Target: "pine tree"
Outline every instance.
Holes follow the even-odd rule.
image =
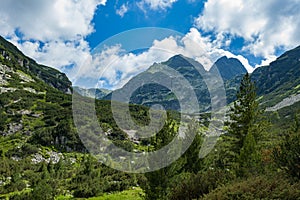
[[[192,173],[196,173],[195,174],[201,170],[203,163],[202,164],[202,159],[199,158],[199,154],[203,140],[203,136],[201,132],[199,130],[199,125],[196,121],[192,121],[188,126],[186,137],[191,137],[191,135],[194,135],[195,136],[192,143],[187,150],[183,155],[183,158],[184,156],[186,162],[184,166],[184,171]]]
[[[44,180],[39,181],[37,185],[33,188],[31,196],[31,199],[39,199],[50,200],[54,200],[55,194],[55,192],[53,188],[49,185],[47,181],[43,179]]]
[[[5,112],[1,109],[0,110],[0,131],[4,131],[7,124],[6,122],[8,118]],[[1,101],[0,103],[1,105]]]
[[[257,148],[257,143],[260,137],[261,121],[261,116],[262,112],[259,110],[257,101],[256,100],[256,89],[254,84],[251,80],[248,73],[243,77],[237,96],[237,101],[235,101],[233,106],[230,110],[229,121],[226,122],[228,129],[227,133],[224,138],[226,142],[230,142],[230,154],[234,156],[231,160],[233,166],[240,168],[243,172],[245,168],[253,168],[259,159]]]
[[[40,173],[41,171],[41,178],[44,180],[48,180],[50,177],[49,172],[47,166],[47,164],[44,160],[41,164],[41,166],[39,170]]]
[[[235,101],[233,106],[230,111],[231,111],[230,116],[229,114],[230,120],[226,124],[229,126],[228,133],[229,136],[235,139],[235,146],[237,153],[243,147],[245,139],[249,131],[255,122],[256,119],[260,112],[259,113],[258,107],[258,103],[254,100],[256,100],[256,91],[254,83],[250,80],[250,76],[248,73],[243,77],[237,96],[237,101]],[[256,135],[253,136],[256,138]]]
[[[275,162],[279,168],[285,171],[291,178],[296,180],[299,181],[300,179],[300,127],[299,120],[300,119],[296,118],[294,126],[289,131],[287,135],[285,136],[283,141],[279,146],[277,149],[275,149],[273,153]]]
[[[146,176],[147,181],[146,185],[142,186],[144,190],[146,195],[146,199],[153,200],[159,199],[160,200],[167,199],[167,189],[169,185],[172,178],[180,172],[184,163],[184,158],[180,158],[168,166],[152,172],[145,173],[145,178]],[[156,136],[153,141],[154,149],[157,150],[163,147],[168,144],[172,141],[174,137],[177,137],[178,124],[173,120],[168,120],[164,127]],[[157,161],[166,162],[165,160],[160,160],[160,158],[157,158]]]
[[[258,166],[257,165],[257,164],[260,159],[256,144],[257,144],[252,133],[250,133],[252,132],[248,133],[244,141],[244,144],[241,150],[240,149],[240,154],[238,158],[238,161],[240,165],[240,174],[245,175],[246,175],[249,173],[255,173],[256,170]]]

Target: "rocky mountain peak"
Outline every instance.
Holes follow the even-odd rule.
[[[223,56],[217,60],[210,70],[212,73],[214,70],[218,70],[223,80],[229,80],[235,77],[236,76],[241,75],[247,73],[247,70],[239,60],[235,58],[229,58],[225,56]]]

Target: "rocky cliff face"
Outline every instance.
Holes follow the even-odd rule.
[[[225,56],[217,60],[210,70],[211,71],[218,70],[220,74],[224,81],[232,79],[237,76],[246,74],[247,72],[246,68],[243,65],[238,59],[232,58],[228,58]]]

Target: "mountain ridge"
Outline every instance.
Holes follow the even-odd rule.
[[[285,52],[274,61],[268,65],[257,68],[251,75],[252,80],[256,82],[257,92],[259,96],[263,96],[259,101],[266,106],[271,107],[278,103],[284,99],[292,95],[296,95],[300,93],[299,86],[300,88],[300,46]]]
[[[202,64],[191,58],[178,54],[161,63],[155,63],[152,65],[145,71],[135,76],[121,88],[113,92],[119,93],[123,90],[127,90],[123,93],[127,96],[130,92],[129,86],[138,90],[134,91],[131,91],[132,95],[130,99],[130,103],[135,104],[145,105],[150,107],[156,104],[162,104],[166,110],[181,110],[180,105],[178,100],[172,91],[173,89],[181,90],[182,96],[186,95],[186,92],[190,86],[193,87],[195,93],[202,111],[206,111],[210,109],[210,95],[204,79],[209,77],[209,73],[221,76],[225,82],[227,81],[226,76],[234,77],[247,72],[241,62],[234,58],[221,57],[222,62],[218,62],[219,60],[213,65],[209,71],[205,70]],[[238,82],[233,82],[228,89],[233,91],[229,93],[230,95],[228,99],[231,103],[234,98],[236,90],[239,84]],[[238,70],[232,70],[229,74],[224,73],[230,64],[234,64],[233,68],[237,66]],[[183,82],[181,80],[181,85],[178,83],[180,77],[186,80],[184,88],[181,88]],[[155,81],[161,81],[162,85],[151,83],[160,76],[160,80]],[[108,100],[112,98],[112,93],[103,98]],[[182,99],[184,102],[188,102],[188,96]],[[133,83],[140,83],[139,88]],[[220,73],[218,70],[220,67]]]
[[[108,95],[108,94],[112,92],[113,91],[105,89],[99,88],[89,88],[89,89],[78,87],[80,86],[73,86],[73,90],[83,96],[92,98],[101,99]]]

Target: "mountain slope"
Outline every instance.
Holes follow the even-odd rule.
[[[42,65],[37,64],[34,60],[26,56],[12,44],[7,41],[2,37],[0,35],[0,62],[5,65],[9,66],[10,68],[15,70],[19,70],[27,74],[32,75],[36,78],[41,80],[47,84],[65,93],[71,93],[71,88],[72,84],[64,73],[59,72],[59,71],[49,67]]]
[[[16,145],[21,147],[27,143],[38,145],[48,146],[52,145],[58,149],[65,150],[82,150],[82,145],[73,127],[71,105],[71,95],[65,93],[71,93],[71,83],[65,75],[57,70],[44,66],[38,64],[33,60],[27,57],[13,45],[0,37],[0,119],[0,135],[7,137],[20,137],[21,144],[16,143]],[[17,151],[6,149],[7,152],[12,151],[15,155]]]
[[[71,90],[71,83],[65,75],[54,69],[36,64],[35,61],[25,56],[14,46],[7,41],[3,40],[0,46],[1,51],[0,62],[0,141],[7,141],[16,140],[16,142],[6,145],[9,147],[0,148],[0,151],[8,157],[16,156],[22,158],[32,155],[32,151],[22,150],[26,147],[34,148],[36,153],[37,147],[50,147],[53,149],[61,151],[86,151],[86,150],[79,137],[74,123],[72,105],[72,95],[68,94]],[[108,136],[115,141],[118,140],[118,145],[125,145],[129,142],[126,133],[119,128],[113,118],[110,101],[93,101],[95,104],[96,113],[100,123],[105,127],[104,130],[109,131]],[[147,123],[148,119],[148,108],[140,106],[132,106],[132,111],[131,113],[138,122]],[[90,102],[91,98],[87,98],[77,95],[85,102]],[[130,130],[130,126],[126,124],[126,128]],[[86,105],[84,104],[81,109],[84,110]],[[120,107],[127,107],[121,104]],[[43,76],[48,76],[42,80]]]
[[[300,46],[296,48],[286,52],[278,58],[268,66],[264,66],[256,69],[251,76],[256,83],[258,94],[261,97],[260,102],[266,107],[276,106],[276,104],[293,95],[296,95],[300,93]]]
[[[207,73],[204,69],[201,64],[191,59],[178,54],[167,61],[160,64],[156,63],[151,66],[148,70],[138,75],[131,80],[120,90],[124,90],[124,96],[132,93],[130,102],[134,104],[138,104],[150,106],[157,104],[163,105],[165,109],[180,110],[179,102],[174,93],[174,89],[180,88],[179,80],[178,77],[172,75],[170,76],[163,75],[163,66],[173,69],[181,74],[193,88],[200,103],[200,111],[208,111],[210,107],[210,96],[206,85],[203,79],[202,75]],[[300,95],[300,46],[286,52],[275,61],[268,66],[264,66],[256,69],[251,75],[252,80],[255,81],[260,104],[265,108],[275,107],[282,108],[287,101],[290,106],[289,98],[295,100],[295,96]],[[236,95],[242,76],[247,72],[244,66],[236,59],[232,58],[222,57],[213,65],[210,71],[212,73],[218,70],[223,79],[226,92],[227,103],[231,103],[236,99]],[[152,83],[154,79],[161,79],[168,87],[164,87],[158,84]],[[140,85],[133,94],[129,87],[135,87],[134,83],[140,83]],[[185,87],[181,88],[181,90],[184,96]],[[112,95],[108,95],[105,99],[110,99]],[[197,71],[194,66],[197,66]],[[280,106],[275,106],[280,103]]]

